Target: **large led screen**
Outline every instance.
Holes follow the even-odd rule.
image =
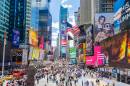
[[[40,36],[38,36],[38,44],[39,48],[42,48],[43,50],[44,41],[44,37]]]
[[[39,55],[39,49],[35,48],[33,48],[32,60],[34,61],[38,61]]]
[[[114,4],[114,24],[115,34],[116,34],[122,31],[122,30],[129,29],[130,27],[130,23],[129,25],[130,19],[130,15],[129,17],[130,13],[130,9],[129,11],[130,7],[129,9],[130,5],[130,3],[129,5],[130,1],[128,0],[117,0]]]
[[[70,48],[70,58],[76,58],[76,48],[74,47],[75,48]]]
[[[12,46],[15,47],[19,47],[20,34],[20,32],[18,30],[14,29],[13,29],[12,42]]]
[[[95,16],[95,42],[98,43],[102,40],[112,36],[114,35],[114,13],[96,13]]]
[[[94,49],[94,56],[87,56],[86,59],[86,64],[89,65],[96,65],[97,60],[98,61],[98,65],[103,65],[103,55],[100,51],[100,46],[95,46]]]
[[[76,63],[76,59],[70,59],[70,63],[75,64]]]
[[[86,33],[84,32],[80,32],[78,36],[78,44],[85,43],[86,41]]]
[[[94,50],[93,37],[93,26],[92,25],[90,26],[86,29],[86,54],[87,56],[92,55],[94,54]]]
[[[62,46],[62,54],[66,54],[66,46]]]
[[[31,30],[29,30],[29,44],[34,46],[38,46],[38,35],[34,32]]]

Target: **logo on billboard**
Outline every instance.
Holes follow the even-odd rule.
[[[65,24],[66,22],[66,20],[62,20],[62,24]]]
[[[20,33],[18,30],[14,29],[13,30],[12,42],[12,46],[17,47],[19,47]]]

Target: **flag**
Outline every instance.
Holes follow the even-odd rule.
[[[72,36],[76,36],[80,33],[80,29],[78,27],[74,26],[67,22],[67,32],[71,31],[70,32],[74,35]]]

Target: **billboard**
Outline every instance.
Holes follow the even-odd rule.
[[[31,30],[29,30],[29,44],[34,46],[38,46],[38,35],[34,32]]]
[[[103,65],[105,66],[109,66],[109,58],[108,53],[103,53]]]
[[[70,58],[76,58],[76,48],[74,47],[75,48],[70,48]]]
[[[62,40],[62,46],[66,46],[66,40]]]
[[[105,39],[114,35],[114,13],[96,13],[95,16],[95,42],[98,43],[101,41],[101,40]],[[100,44],[96,44],[98,45]]]
[[[98,59],[98,65],[103,65],[103,55],[104,54],[100,53],[100,46],[95,46],[94,49],[94,56],[87,56],[86,59],[86,64],[89,65],[95,65]]]
[[[130,27],[130,23],[129,25],[130,19],[130,15],[129,17],[130,13],[130,9],[129,11],[130,3],[130,1],[128,0],[117,0],[114,4],[114,26],[115,34],[116,34],[122,31],[123,30],[129,29]]]
[[[12,40],[12,46],[15,47],[19,47],[20,34],[20,32],[18,30],[14,29],[13,28]]]
[[[16,62],[16,64],[22,64],[22,49],[18,49],[20,50],[13,50],[12,58],[12,62]]]
[[[43,50],[44,41],[44,37],[40,36],[38,36],[38,44],[39,48],[42,48]]]
[[[22,64],[27,64],[27,60],[28,50],[24,49],[23,48],[22,60]]]
[[[35,61],[37,61],[39,57],[39,49],[35,48],[33,48],[32,60]]]
[[[43,60],[45,55],[44,50],[41,50],[40,48],[39,53],[39,60]]]
[[[86,41],[86,33],[84,32],[80,32],[78,36],[78,44],[85,43]]]
[[[29,48],[29,56],[28,60],[31,60],[32,58],[33,51],[33,47],[31,45]]]
[[[66,40],[66,36],[62,36],[62,40]]]
[[[62,46],[62,54],[66,54],[66,46]]]
[[[94,55],[94,48],[93,35],[93,26],[92,25],[87,28],[86,29],[86,55],[88,56],[91,55],[89,56]]]
[[[75,64],[76,63],[76,59],[70,59],[70,63]]]

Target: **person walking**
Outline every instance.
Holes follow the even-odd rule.
[[[82,86],[83,86],[83,79],[82,81]]]
[[[47,78],[47,84],[48,82],[48,76]]]

